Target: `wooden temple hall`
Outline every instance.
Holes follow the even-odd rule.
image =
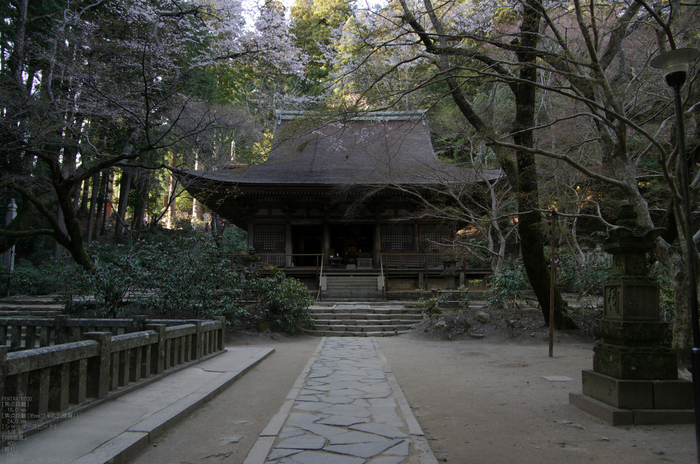
[[[370,298],[443,286],[443,256],[454,255],[455,233],[466,224],[435,219],[436,215],[427,213],[418,198],[437,198],[442,187],[477,183],[474,171],[440,162],[434,153],[425,112],[386,112],[365,114],[339,121],[315,120],[300,112],[278,112],[272,151],[263,163],[252,165],[234,165],[230,168],[208,171],[188,171],[179,176],[188,191],[212,210],[248,232],[248,241],[261,262],[284,268],[286,274],[298,278],[322,295],[332,293],[341,284],[352,287],[351,280],[364,281],[365,290],[354,296]],[[486,274],[488,270],[458,269],[460,281]],[[486,173],[494,179],[499,172]]]

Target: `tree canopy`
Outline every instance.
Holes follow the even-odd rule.
[[[603,228],[612,224],[621,200],[631,202],[644,227],[665,226],[669,232],[657,241],[655,256],[674,277],[676,296],[675,344],[679,351],[688,352],[690,328],[682,260],[677,240],[689,218],[683,217],[677,177],[677,148],[673,135],[674,121],[669,90],[658,72],[650,68],[649,59],[663,51],[697,43],[697,5],[674,2],[618,1],[602,3],[593,1],[545,2],[522,0],[499,2],[411,2],[400,0],[362,10],[349,22],[338,45],[339,55],[336,76],[357,105],[371,107],[398,105],[428,91],[436,110],[448,99],[468,124],[467,139],[478,148],[492,152],[506,175],[518,201],[522,258],[543,310],[548,306],[539,276],[548,274],[544,259],[541,210],[554,209],[597,216]],[[688,117],[697,115],[696,67],[692,68],[684,94]],[[541,194],[543,186],[566,185],[567,195],[548,194],[545,202]],[[693,154],[698,146],[695,127],[689,134]],[[696,169],[690,182],[694,192],[700,182]]]
[[[230,123],[207,104],[217,99],[215,70],[254,66],[262,62],[290,75],[300,74],[306,61],[286,35],[281,14],[264,10],[254,29],[247,28],[241,3],[236,0],[160,2],[156,1],[42,2],[14,0],[4,7],[2,66],[0,74],[0,106],[4,110],[0,128],[2,170],[0,184],[6,198],[16,198],[19,208],[17,219],[0,231],[3,251],[23,237],[49,235],[69,251],[74,260],[88,270],[92,265],[84,247],[84,238],[77,215],[82,185],[92,179],[94,191],[98,183],[97,175],[117,168],[122,173],[122,188],[128,197],[132,169],[154,169],[162,165],[173,147],[187,143],[193,146],[212,139],[217,126],[233,133]],[[249,130],[240,130],[241,138],[249,137]],[[226,140],[217,141],[219,152]]]

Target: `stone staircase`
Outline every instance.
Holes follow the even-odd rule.
[[[383,298],[383,293],[378,284],[380,277],[379,273],[351,273],[323,273],[326,280],[325,290],[321,291],[321,299],[335,301],[381,301]]]
[[[0,298],[0,317],[46,317],[50,318],[60,314],[63,306],[55,302],[53,296],[13,296]]]
[[[394,303],[361,303],[317,303],[309,308],[314,322],[314,329],[303,329],[307,334],[323,336],[370,337],[381,337],[397,335],[408,331],[423,320],[422,310]]]

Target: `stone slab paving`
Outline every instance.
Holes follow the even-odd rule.
[[[373,338],[330,337],[322,339],[317,349],[290,392],[280,411],[270,422],[243,464],[437,464],[436,460],[393,374],[377,340]]]

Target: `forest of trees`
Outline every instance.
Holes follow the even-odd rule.
[[[674,311],[674,344],[684,364],[692,342],[683,246],[686,218],[681,207],[673,98],[660,72],[650,67],[650,59],[666,50],[697,45],[700,38],[698,0],[684,2],[635,0],[545,2],[538,0],[448,0],[444,2],[395,0],[370,5],[344,0],[298,0],[288,7],[271,0],[246,11],[238,0],[195,1],[113,0],[100,1],[12,0],[2,7],[0,66],[0,213],[4,217],[11,200],[17,203],[17,216],[0,231],[0,252],[14,246],[27,255],[50,248],[55,259],[64,251],[88,273],[95,263],[87,245],[96,241],[123,242],[139,229],[177,226],[177,208],[197,223],[203,219],[201,210],[170,174],[177,169],[208,169],[262,160],[269,149],[275,110],[308,109],[332,118],[356,111],[427,109],[436,151],[441,159],[476,169],[502,169],[506,183],[483,182],[477,209],[472,201],[456,201],[448,207],[433,204],[418,191],[409,192],[425,205],[424,213],[471,223],[465,238],[481,260],[500,274],[514,257],[515,247],[546,318],[549,313],[549,211],[558,211],[560,239],[581,282],[601,257],[592,234],[612,227],[622,200],[633,205],[642,226],[667,229],[655,244],[654,265],[671,285]],[[693,201],[700,187],[697,165],[700,143],[700,92],[697,82],[698,63],[692,63],[683,94]],[[561,296],[557,296],[555,321],[560,328],[572,327]],[[458,200],[475,193],[445,183],[445,193]]]

